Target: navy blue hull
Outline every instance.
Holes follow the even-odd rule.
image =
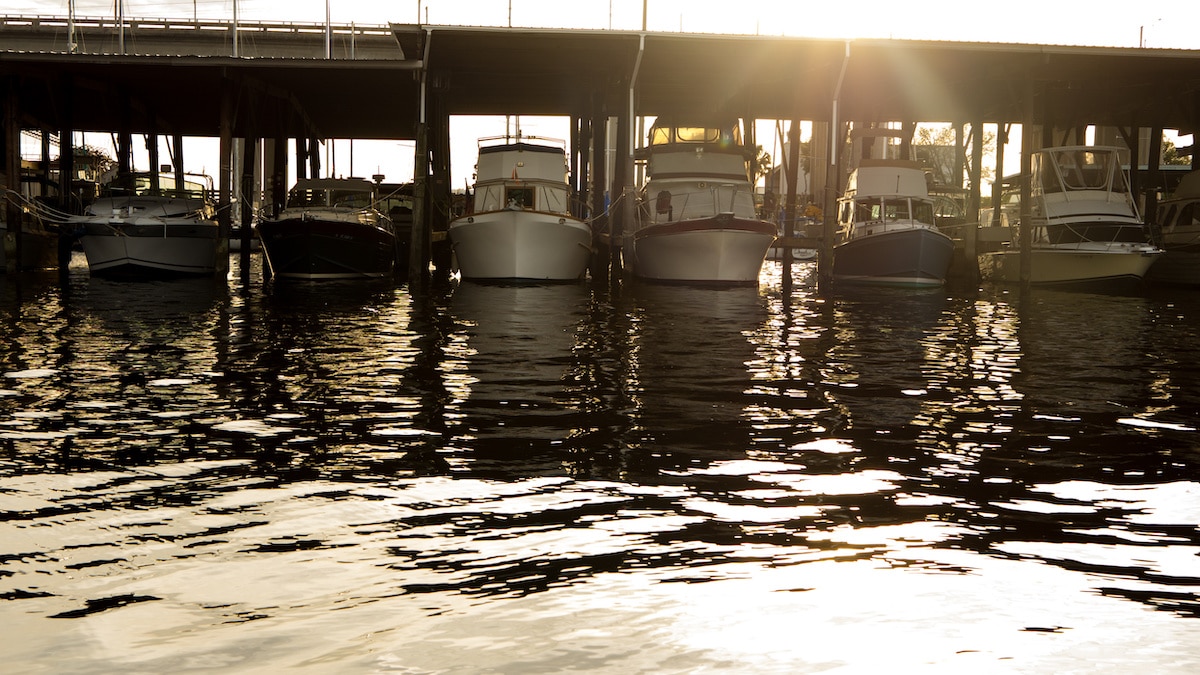
[[[933,229],[911,229],[864,236],[835,246],[833,257],[833,277],[834,281],[909,286],[938,286],[944,283],[953,255],[953,242],[949,237]]]

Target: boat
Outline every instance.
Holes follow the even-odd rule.
[[[739,120],[717,121],[679,120],[660,116],[649,130],[647,146],[636,154],[647,163],[647,181],[639,192],[636,223],[622,243],[625,260],[632,258],[633,275],[643,279],[672,282],[757,283],[766,253],[776,239],[777,224],[761,219],[756,212],[753,188],[749,179],[749,165],[754,153],[742,143]]]
[[[378,197],[376,184],[361,178],[318,178],[299,180],[290,190],[285,207],[274,217],[259,220],[256,225],[270,272],[276,279],[293,280],[376,279],[390,277],[396,266],[398,243],[394,225],[390,219],[376,208]]]
[[[1030,157],[1032,170],[1030,181],[1031,246],[1030,283],[1042,285],[1124,285],[1140,283],[1163,251],[1150,242],[1147,230],[1136,208],[1127,174],[1124,148],[1105,146],[1062,146],[1035,151]],[[980,255],[980,272],[985,279],[1009,283],[1021,282],[1019,239],[1014,223],[1008,246]]]
[[[571,213],[570,189],[567,177],[565,142],[517,135],[479,139],[474,195],[468,202],[468,212],[451,221],[446,231],[461,278],[477,280],[531,280],[564,281],[580,279],[585,275],[592,251],[592,234],[590,225]]]
[[[924,169],[916,161],[896,159],[862,159],[849,177],[846,190],[838,205],[838,231],[833,250],[832,277],[835,283],[853,283],[915,287],[934,287],[943,285],[953,257],[954,241],[936,226],[934,201],[929,195]]]
[[[78,240],[85,254],[90,273],[97,276],[127,278],[150,278],[213,275],[216,269],[218,246],[218,231],[211,176],[186,173],[180,183],[173,173],[131,172],[102,187],[99,196],[79,215],[67,217],[65,225]]]
[[[1158,204],[1154,240],[1164,252],[1152,266],[1147,275],[1147,280],[1156,283],[1179,285],[1200,285],[1200,171],[1192,171],[1181,177],[1179,184],[1169,197]]]

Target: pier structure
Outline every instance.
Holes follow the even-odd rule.
[[[413,285],[423,284],[451,213],[449,118],[453,115],[557,115],[571,119],[570,182],[598,236],[593,276],[621,268],[619,241],[633,219],[639,120],[649,116],[701,114],[761,119],[812,123],[811,151],[805,161],[817,187],[812,198],[825,214],[821,231],[790,232],[798,210],[799,152],[787,155],[784,246],[819,248],[821,277],[829,273],[835,202],[857,155],[872,152],[860,142],[869,128],[900,129],[899,144],[908,146],[917,123],[951,123],[956,130],[957,175],[966,213],[960,243],[966,276],[998,222],[979,224],[985,125],[995,125],[997,166],[1002,166],[1006,130],[1020,124],[1023,164],[1035,148],[1081,140],[1088,126],[1132,148],[1134,187],[1151,219],[1157,194],[1172,186],[1158,165],[1163,128],[1191,134],[1200,121],[1200,50],[1185,50],[869,39],[839,40],[760,36],[411,25],[368,26],[136,19],[122,20],[0,16],[0,97],[3,113],[2,155],[6,189],[20,191],[19,135],[28,129],[59,136],[61,195],[72,195],[72,131],[112,132],[118,140],[118,163],[129,162],[133,134],[183,139],[185,135],[220,138],[219,190],[223,233],[229,233],[234,180],[251,187],[250,166],[266,166],[269,210],[282,206],[289,159],[299,176],[320,174],[318,143],[331,137],[415,141],[414,216],[409,277]],[[9,224],[21,218],[14,201],[5,200]],[[1029,213],[1021,214],[1022,238],[1028,240]],[[173,169],[182,172],[185,158],[174,151]],[[250,211],[242,208],[244,233],[248,238]],[[998,203],[1001,180],[996,180],[992,197]]]

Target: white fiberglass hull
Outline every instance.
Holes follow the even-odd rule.
[[[633,235],[633,273],[640,278],[662,281],[740,283],[757,282],[766,253],[775,240],[774,225],[729,217],[717,217],[694,222],[682,221],[643,228]]]
[[[91,274],[112,276],[200,276],[214,273],[217,259],[218,225],[213,221],[181,219],[175,223],[152,219],[136,219],[112,222],[93,218],[76,223],[82,226],[80,242],[86,256]]]
[[[579,279],[585,275],[592,251],[592,232],[586,223],[566,215],[536,211],[507,209],[463,216],[451,222],[447,233],[460,273],[464,278],[482,280],[554,280],[563,281]]]
[[[1071,284],[1125,281],[1141,281],[1161,254],[1161,250],[1151,246],[1138,244],[1115,244],[1102,249],[1036,247],[1032,252],[1030,282],[1036,284]],[[980,258],[981,273],[985,279],[1006,283],[1020,283],[1020,252],[1012,249],[983,254]]]

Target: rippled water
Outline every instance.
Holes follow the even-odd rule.
[[[808,263],[788,296],[771,262],[758,288],[712,289],[630,283],[615,291],[583,285],[519,286],[462,284],[414,299],[405,287],[326,284],[287,286],[208,281],[135,284],[90,279],[78,260],[66,287],[52,275],[0,279],[0,593],[0,657],[12,672],[790,673],[805,672],[1195,672],[1200,666],[1200,303],[1195,291],[1151,291],[1124,296],[1049,291],[817,294]]]

